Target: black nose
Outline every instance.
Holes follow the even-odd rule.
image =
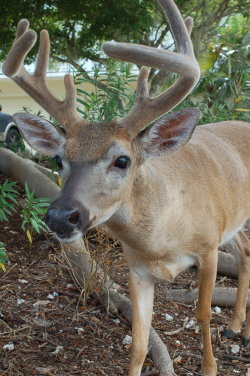
[[[89,226],[89,214],[88,210],[83,207],[79,204],[70,205],[70,202],[66,205],[64,200],[59,199],[52,203],[45,217],[45,222],[47,226],[50,230],[54,232],[61,238],[70,238],[74,234],[75,230],[80,230],[83,234]]]

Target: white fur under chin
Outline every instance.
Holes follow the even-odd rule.
[[[66,243],[71,243],[73,242],[81,239],[83,235],[81,231],[77,231],[76,233],[72,233],[74,234],[68,238],[61,238],[56,234],[55,234],[57,239],[61,242]]]

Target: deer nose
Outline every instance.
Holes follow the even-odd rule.
[[[80,222],[80,212],[77,210],[72,210],[69,214],[67,220],[68,218],[68,222],[73,226],[78,226]]]
[[[72,208],[66,207],[68,208],[57,207],[59,206],[52,204],[49,208],[47,213],[45,217],[45,222],[48,228],[52,231],[56,233],[59,238],[66,238],[70,239],[73,234],[78,230],[84,233],[88,227],[89,223],[89,212],[84,208],[78,209]]]
[[[62,233],[68,234],[74,230],[79,224],[80,218],[80,214],[78,210],[74,209],[62,209],[58,208],[50,207],[45,217],[45,222],[51,231],[55,232],[58,234],[64,234]]]

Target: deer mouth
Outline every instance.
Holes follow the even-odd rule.
[[[60,233],[54,232],[56,236],[56,237],[60,242],[67,243],[71,243],[75,241],[80,240],[82,238],[83,234],[80,230],[75,230],[70,234]]]
[[[68,201],[67,204],[61,197],[55,201],[51,204],[45,217],[45,223],[48,229],[56,234],[57,238],[61,241],[66,242],[72,242],[81,238],[91,226],[91,223],[88,210],[77,202],[72,202]]]

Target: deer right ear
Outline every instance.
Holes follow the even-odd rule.
[[[199,119],[200,113],[197,108],[186,108],[181,110],[164,115],[160,118],[152,125],[139,134],[140,142],[148,158],[149,157],[155,157],[169,154],[179,149],[186,144],[191,137],[194,130]]]
[[[57,129],[52,123],[45,119],[34,115],[23,113],[18,113],[13,116],[13,118],[18,128],[27,142],[32,148],[41,153],[52,157],[56,155],[60,147],[66,140],[66,139],[62,132]]]

